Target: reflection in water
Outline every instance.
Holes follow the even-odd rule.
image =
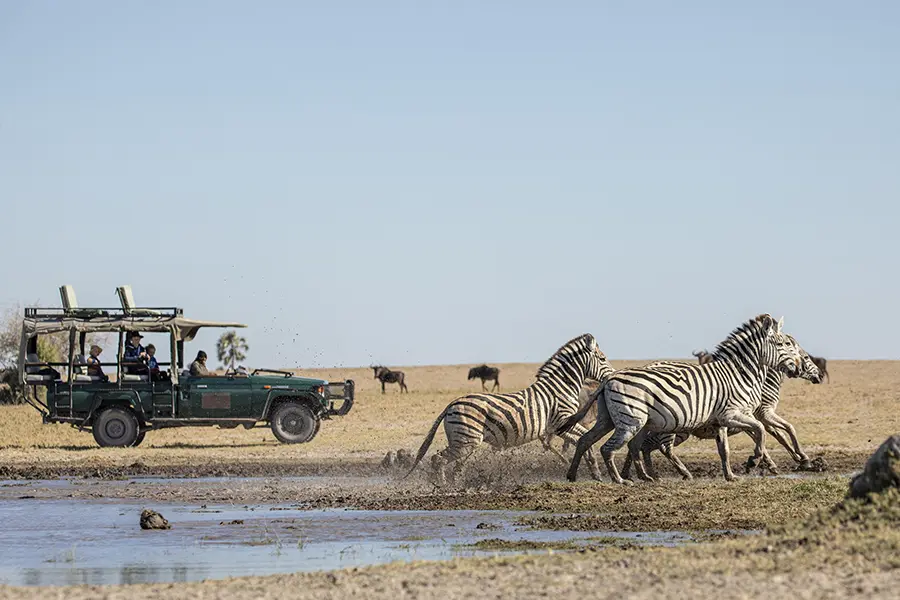
[[[491,555],[496,552],[475,550],[467,545],[482,539],[499,538],[513,540],[552,541],[589,538],[600,535],[617,536],[641,543],[674,545],[690,539],[688,535],[676,533],[647,534],[557,531],[529,531],[516,526],[517,520],[532,513],[505,511],[373,511],[327,510],[304,511],[288,506],[212,507],[197,512],[197,506],[155,505],[174,526],[168,531],[142,531],[138,525],[142,505],[82,501],[78,502],[32,500],[0,501],[0,581],[13,585],[122,584],[195,581],[203,579],[320,570],[412,560],[438,560],[461,556]]]

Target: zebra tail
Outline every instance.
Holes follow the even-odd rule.
[[[420,447],[413,465],[407,473],[400,479],[406,479],[416,468],[427,452],[435,436],[440,424],[443,420],[450,407],[449,404],[442,412],[435,421],[425,439]]]
[[[595,393],[575,414],[570,417],[559,426],[556,431],[557,436],[568,432],[571,429],[584,418],[594,404],[598,400],[600,393]],[[602,392],[602,387],[597,391]],[[598,411],[598,419],[600,415]]]

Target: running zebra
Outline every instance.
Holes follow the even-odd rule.
[[[649,480],[638,453],[646,434],[660,432],[689,432],[708,424],[718,427],[717,442],[725,478],[730,481],[735,479],[729,463],[727,428],[734,427],[751,432],[756,442],[756,454],[765,457],[765,429],[752,415],[761,400],[762,388],[767,368],[774,368],[793,376],[799,372],[800,352],[794,340],[782,332],[783,319],[777,322],[769,314],[763,314],[739,326],[713,352],[714,360],[704,365],[686,364],[658,369],[638,368],[621,370],[612,374],[604,385],[596,425],[579,439],[567,476],[570,481],[575,481],[581,457],[595,442],[614,429],[616,433],[602,445],[601,452],[612,482],[624,483],[614,463],[614,453],[627,444],[640,477]],[[561,434],[581,420],[583,409],[569,418],[558,430]]]
[[[780,397],[780,391],[785,375],[777,370],[769,369],[763,384],[760,406],[754,411],[754,416],[777,441],[782,444],[801,469],[810,467],[809,457],[801,450],[793,425],[775,413]],[[688,439],[690,434],[700,439],[714,439],[718,433],[715,426],[707,425],[689,433],[656,433],[648,434],[641,448],[645,468],[651,477],[655,477],[651,456],[652,450],[660,450],[685,479],[691,479],[692,475],[674,453],[673,449]],[[801,367],[797,376],[817,384],[822,382],[822,374],[808,353],[800,347]],[[668,366],[682,366],[689,363],[661,361],[644,366],[646,368],[664,368]],[[629,478],[632,459],[629,453],[625,459],[622,472],[624,478]],[[745,472],[749,472],[761,457],[754,454],[745,462]],[[766,465],[773,474],[777,474],[777,469],[771,459],[764,459],[762,465]],[[736,428],[728,428],[728,435],[732,436],[741,431]]]
[[[407,476],[413,471],[425,455],[442,420],[449,446],[431,459],[439,480],[443,480],[445,466],[454,465],[454,475],[480,443],[486,443],[497,449],[514,447],[536,440],[543,441],[555,433],[562,422],[579,410],[578,399],[586,378],[602,382],[614,371],[592,334],[584,334],[566,343],[538,369],[535,382],[522,391],[506,394],[471,394],[457,399],[450,403],[438,417],[426,437]],[[577,423],[568,431],[560,436],[573,442],[587,430]],[[593,478],[600,478],[599,468],[592,455],[587,456]]]

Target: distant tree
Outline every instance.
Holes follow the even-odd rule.
[[[219,339],[217,343],[217,351],[218,359],[225,367],[234,369],[237,363],[244,361],[249,348],[245,338],[240,336],[234,331],[226,331]]]

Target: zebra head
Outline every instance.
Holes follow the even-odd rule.
[[[769,314],[761,316],[760,321],[763,331],[763,340],[760,357],[760,366],[773,368],[791,377],[799,377],[801,361],[801,349],[794,339],[782,331],[783,323],[783,317],[776,322]]]
[[[823,379],[823,375],[811,356],[800,346],[792,336],[788,335],[794,342],[797,346],[799,350],[801,359],[798,372],[797,377],[807,380],[815,384],[821,383]]]
[[[587,356],[587,361],[585,377],[596,381],[603,385],[614,371],[607,358],[600,348],[595,338],[590,336],[589,352]]]
[[[591,379],[602,382],[606,380],[613,370],[605,355],[600,349],[592,334],[584,334],[571,340],[564,345],[548,360],[540,367],[537,373],[537,379],[551,378],[570,386],[577,391],[581,389],[585,379]]]

